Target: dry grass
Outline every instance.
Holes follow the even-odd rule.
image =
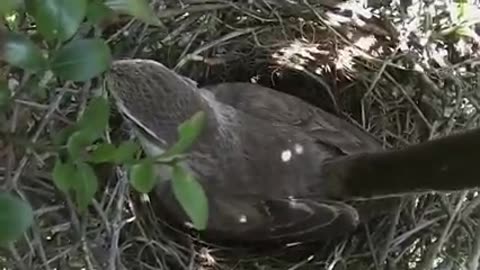
[[[478,37],[474,32],[468,37],[459,39],[450,33],[453,23],[440,0],[435,6],[414,6],[402,13],[394,4],[374,14],[361,6],[353,6],[346,2],[339,6],[333,1],[240,1],[158,0],[154,5],[164,24],[164,28],[149,27],[137,21],[121,21],[108,26],[106,34],[117,58],[138,57],[156,59],[204,85],[224,81],[254,81],[297,96],[349,119],[375,135],[388,147],[400,147],[477,126],[480,113],[478,89]],[[130,191],[123,172],[117,168],[100,168],[99,172],[104,182],[88,217],[80,218],[72,209],[72,203],[55,189],[51,180],[51,154],[48,150],[26,151],[20,145],[48,141],[64,124],[74,121],[84,106],[89,92],[100,86],[94,83],[80,87],[76,85],[57,86],[48,103],[38,104],[22,96],[17,99],[13,112],[0,122],[2,129],[14,130],[21,135],[12,142],[5,140],[0,152],[0,172],[6,183],[27,198],[35,208],[36,224],[25,240],[0,256],[5,269],[311,269],[432,269],[477,269],[480,255],[480,226],[477,207],[480,199],[474,191],[439,194],[410,195],[397,202],[335,246],[318,246],[294,258],[253,254],[240,255],[240,251],[206,244],[193,237],[176,232],[156,217],[149,204]],[[369,212],[378,212],[384,204],[380,202]],[[122,126],[115,123],[114,131],[122,130]]]

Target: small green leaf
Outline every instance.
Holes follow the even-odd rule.
[[[206,115],[203,111],[199,111],[186,121],[179,125],[178,129],[179,135],[179,139],[170,149],[165,152],[162,156],[171,156],[181,154],[188,150],[192,145],[201,133],[205,125],[206,121]]]
[[[2,0],[2,1],[0,4],[0,16],[3,16],[8,14],[17,9],[22,3],[22,1],[20,0]]]
[[[100,23],[103,19],[108,17],[114,12],[106,6],[103,0],[93,0],[89,2],[87,9],[87,15],[86,15],[89,21],[94,24]]]
[[[31,2],[33,13],[32,15],[35,19],[39,32],[48,40],[53,40],[57,39],[60,41],[64,41],[69,39],[76,33],[86,14],[87,0],[31,0]]]
[[[108,101],[103,97],[99,96],[91,99],[77,124],[78,127],[83,130],[87,130],[93,134],[100,136],[107,126],[109,120],[110,112],[110,105]]]
[[[6,245],[15,241],[19,239],[33,223],[33,211],[31,207],[28,203],[24,201],[19,198],[4,192],[0,192],[0,245],[6,246]]]
[[[154,170],[153,163],[146,161],[140,163],[134,164],[130,169],[130,182],[133,188],[139,192],[143,193],[147,193],[152,190],[156,183],[155,171]]]
[[[69,126],[68,126],[62,129],[58,132],[52,135],[52,139],[55,145],[62,145],[66,142],[67,142],[70,136],[76,131],[77,131],[77,127],[73,125]]]
[[[455,33],[459,36],[467,37],[471,38],[475,38],[477,37],[477,33],[472,29],[466,26],[458,26],[455,31]]]
[[[206,228],[208,220],[208,203],[206,195],[200,183],[189,173],[184,169],[178,165],[174,165],[173,170],[173,180],[172,178],[173,191],[177,199],[191,220],[196,229],[201,230]]]
[[[161,24],[158,18],[150,7],[147,0],[106,0],[105,5],[116,12],[126,14],[132,16],[149,24],[156,25],[161,25]]]
[[[12,32],[8,32],[2,33],[0,30],[0,60],[2,59],[11,65],[18,67],[30,72],[35,73],[40,71],[46,67],[46,60],[41,51],[32,41],[25,36],[17,33]]]
[[[51,64],[51,68],[54,73],[63,80],[82,81],[87,81],[99,75],[103,72],[107,70],[111,63],[112,57],[110,49],[103,39],[79,39],[79,40],[75,40],[62,47],[54,56]]]
[[[139,145],[132,141],[123,141],[118,147],[115,153],[114,159],[116,163],[130,162],[131,161],[135,158],[135,154],[139,149]]]
[[[468,1],[454,1],[457,2],[457,17],[458,21],[460,21],[465,20],[465,19],[467,16],[468,10],[467,8],[469,5]]]
[[[68,152],[73,159],[76,160],[81,160],[85,157],[86,151],[86,147],[92,144],[93,142],[96,138],[92,133],[87,130],[78,130],[80,131],[76,131],[68,138],[67,143],[67,148]]]
[[[57,188],[65,193],[69,193],[67,192],[72,188],[74,184],[74,180],[77,172],[76,168],[74,164],[70,162],[62,163],[62,161],[58,158],[57,157],[54,167],[52,175],[53,181]]]
[[[109,162],[114,160],[117,149],[116,148],[113,144],[106,143],[102,143],[104,144],[97,145],[95,149],[94,150],[90,152],[89,159],[87,159],[91,162],[96,163]]]
[[[94,196],[98,189],[98,180],[96,175],[92,167],[86,163],[81,162],[77,164],[77,176],[75,180],[74,186],[76,202],[80,212],[84,212],[94,197]]]

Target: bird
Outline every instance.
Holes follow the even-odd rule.
[[[348,202],[352,200],[402,196],[403,194],[433,191],[444,192],[476,188],[480,182],[476,166],[480,156],[480,129],[474,129],[398,149],[387,149],[372,135],[356,125],[296,97],[254,83],[240,82],[227,82],[199,87],[195,81],[179,74],[158,61],[147,59],[123,59],[114,61],[105,76],[105,85],[120,112],[131,125],[147,156],[164,152],[178,140],[178,126],[199,111],[205,112],[206,120],[205,126],[183,161],[201,185],[208,199],[208,224],[201,233],[205,238],[245,243],[284,243],[328,240],[347,235],[355,230],[360,222],[359,211]],[[190,219],[172,192],[171,181],[160,181],[151,192],[155,199],[169,215],[173,223],[186,227]]]

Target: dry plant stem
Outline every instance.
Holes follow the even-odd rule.
[[[335,247],[334,258],[332,262],[330,263],[326,269],[331,270],[335,269],[336,265],[344,259],[342,256],[343,251],[344,252],[347,242],[348,241],[343,241],[343,242]]]
[[[81,237],[81,226],[80,221],[75,210],[75,206],[70,197],[71,196],[66,196],[66,201],[68,208],[70,216],[70,220],[73,228]]]
[[[127,24],[126,24],[120,29],[110,36],[106,41],[107,44],[111,43],[112,41],[116,39],[122,34],[127,31],[135,21],[135,19],[130,19],[132,20],[129,20]]]
[[[28,270],[27,266],[25,265],[23,260],[18,253],[16,249],[13,245],[9,245],[8,250],[9,248],[10,253],[14,259],[16,263],[18,268],[21,270]]]
[[[9,179],[9,183],[6,185],[10,187],[8,188],[12,188],[26,201],[28,201],[25,195],[18,187],[18,182],[23,171],[25,167],[28,163],[32,153],[28,153],[22,157],[16,170],[13,176]],[[32,143],[35,143],[39,138],[54,112],[58,106],[63,96],[63,92],[60,92],[52,103],[49,107],[49,109],[44,116],[38,127],[31,140]],[[47,263],[47,260],[44,249],[42,245],[40,234],[36,225],[32,228],[34,235],[34,237],[37,238],[38,246],[37,244],[39,254],[42,261],[46,265],[46,269],[50,269]],[[31,246],[30,242],[28,246]]]
[[[376,73],[374,78],[372,82],[365,93],[362,98],[362,102],[364,102],[366,97],[371,93],[382,77],[382,76],[384,73],[386,68],[392,61],[392,59],[396,57],[396,53],[397,54],[400,47],[400,43],[395,49],[391,56],[383,62],[380,68]]]
[[[399,221],[400,216],[403,206],[404,198],[402,198],[402,199],[393,215],[393,219],[390,228],[386,237],[385,243],[384,247],[379,255],[379,262],[382,267],[386,266],[385,265],[388,254],[392,245],[396,230],[396,227]]]
[[[177,64],[172,70],[177,71],[183,67],[190,59],[191,58],[198,55],[203,52],[231,39],[244,35],[251,32],[255,31],[258,27],[251,27],[249,28],[241,29],[237,31],[229,33],[223,36],[216,40],[210,42],[198,48],[191,53],[186,55],[182,58],[181,58]]]
[[[204,31],[202,28],[198,28],[200,29],[196,29],[196,30],[191,37],[190,37],[188,42],[184,49],[182,51],[178,59],[184,59],[193,43],[197,38],[200,34],[200,33]],[[210,19],[211,16],[209,15],[205,15],[209,18],[206,20]],[[182,60],[178,61],[179,62]]]
[[[385,72],[385,68],[390,64],[392,60],[395,56],[400,48],[400,43],[395,49],[391,56],[383,62],[380,68],[376,73],[374,79],[361,99],[361,105],[362,121],[362,125],[365,126],[366,122],[366,116],[365,103],[367,98],[374,89],[382,77],[383,73]]]
[[[93,270],[97,269],[93,264],[90,258],[91,256],[91,252],[88,246],[88,245],[86,237],[85,232],[82,232],[81,243],[81,245],[83,253],[83,257],[86,264],[87,269],[89,270]]]
[[[377,256],[377,252],[375,249],[373,242],[371,238],[371,234],[369,229],[368,224],[365,224],[365,228],[367,239],[368,245],[370,249],[371,252],[370,253],[374,263],[376,269],[379,270],[381,269],[380,266]]]
[[[52,269],[49,264],[48,261],[44,246],[43,245],[42,236],[40,232],[40,229],[36,223],[33,224],[33,229],[32,229],[35,242],[37,242],[37,250],[38,252],[43,265],[46,270],[50,270]]]
[[[469,204],[462,212],[462,219],[466,218],[472,214],[480,205],[480,196],[476,196],[473,200],[471,200]]]
[[[60,92],[55,98],[54,100],[49,107],[48,111],[47,111],[39,125],[39,126],[33,136],[32,135],[31,143],[35,143],[38,140],[44,129],[50,120],[61,101],[63,97],[64,93]],[[31,155],[25,155],[20,161],[18,166],[11,180],[12,182],[12,187],[17,187],[18,183],[18,181],[25,167],[28,163],[30,156]]]
[[[57,253],[57,255],[49,259],[44,265],[44,266],[49,265],[53,263],[58,260],[62,259],[71,252],[77,249],[80,245],[81,244],[74,244],[62,251]]]
[[[188,6],[184,8],[178,9],[166,9],[156,14],[158,18],[162,19],[169,18],[179,15],[187,13],[205,13],[208,11],[213,11],[222,9],[231,8],[231,4],[202,4],[204,5],[200,5]]]
[[[93,199],[92,204],[92,205],[98,214],[108,234],[112,233],[111,232],[111,229],[109,225],[109,222],[107,214],[103,210],[99,202],[95,199]]]
[[[396,248],[402,244],[406,240],[422,230],[427,228],[434,224],[438,223],[438,222],[447,217],[445,214],[444,216],[440,216],[428,221],[426,221],[418,225],[414,228],[413,229],[408,231],[397,237],[392,241],[391,249]]]
[[[468,270],[477,270],[479,269],[480,251],[480,222],[477,221],[477,226],[474,241],[471,249],[471,253],[468,260],[466,265],[467,265]]]
[[[301,269],[301,267],[302,267],[314,259],[314,255],[310,255],[309,257],[298,263],[287,269],[290,270],[294,270]]]
[[[33,101],[28,100],[16,99],[13,101],[18,104],[28,106],[36,109],[43,110],[48,110],[49,106],[47,105],[37,103]]]
[[[263,23],[268,23],[268,22],[272,23],[273,22],[278,22],[274,19],[270,19],[262,17],[261,16],[256,14],[247,8],[243,8],[233,3],[231,3],[231,6],[246,15],[259,21]],[[275,13],[275,11],[271,10],[269,12]],[[278,19],[278,16],[277,17]]]
[[[134,58],[137,53],[140,49],[143,44],[143,42],[145,38],[147,30],[149,26],[148,24],[144,24],[141,32],[138,36],[137,46],[134,49],[133,48],[129,54],[129,55],[130,58]]]
[[[145,242],[143,249],[148,247],[153,250],[162,250],[162,255],[170,255],[174,256],[177,261],[182,267],[182,269],[188,269],[184,262],[180,257],[179,252],[173,251],[165,247],[160,243],[159,243],[154,240],[150,240],[148,234],[149,236],[148,229],[144,228],[140,219],[134,219],[134,223],[138,229],[142,237],[138,237],[133,241],[138,242]],[[126,200],[130,212],[132,212],[134,217],[138,216],[135,208],[130,200]],[[158,256],[157,252],[153,252],[153,255],[158,264],[161,265],[160,261],[162,261]],[[175,246],[179,249],[184,248],[178,244],[172,242],[173,243],[168,243]],[[162,232],[154,234],[158,236],[160,235],[163,236]],[[155,214],[151,214],[154,216],[151,218],[154,218]]]
[[[425,116],[421,110],[418,106],[412,99],[408,94],[404,87],[398,83],[398,81],[391,75],[387,72],[385,72],[385,74],[390,81],[394,83],[394,85],[400,89],[406,98],[410,103],[427,126],[429,129],[430,130],[432,129],[432,125]]]
[[[9,145],[8,148],[9,150],[6,169],[6,183],[5,189],[8,190],[15,187],[15,183],[12,179],[12,174],[13,166],[15,159],[13,152],[13,145]],[[31,73],[26,73],[22,78],[21,82],[17,88],[12,98],[20,95],[24,90],[31,78]],[[13,135],[16,130],[18,117],[18,113],[19,105],[14,103],[13,111],[13,115],[10,124],[10,131]]]
[[[115,270],[120,262],[119,255],[119,249],[118,244],[120,236],[120,232],[123,226],[122,221],[122,213],[125,200],[125,194],[128,189],[128,182],[127,177],[124,172],[117,168],[117,174],[119,181],[118,185],[119,185],[117,196],[118,196],[117,203],[115,209],[115,214],[113,220],[111,224],[111,229],[112,233],[111,237],[109,254],[108,265],[108,270]]]
[[[464,191],[460,196],[453,213],[451,214],[450,218],[436,243],[433,244],[429,250],[428,250],[424,259],[417,269],[422,270],[429,270],[433,268],[434,262],[448,238],[448,234],[451,228],[454,221],[457,217],[465,200],[466,194],[467,196],[468,191]]]
[[[188,269],[194,269],[195,267],[195,259],[197,256],[198,255],[196,250],[195,249],[193,245],[191,245],[190,250],[190,254],[189,265]]]
[[[186,32],[188,27],[195,23],[199,17],[200,16],[190,16],[184,20],[183,23],[176,28],[172,30],[169,31],[168,35],[161,40],[159,45],[164,44],[172,40],[183,33],[184,32]]]

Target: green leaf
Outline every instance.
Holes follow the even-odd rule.
[[[458,26],[455,31],[455,35],[456,34],[459,36],[474,38],[477,37],[477,33],[472,29],[466,26]]]
[[[35,73],[40,71],[46,67],[46,60],[41,51],[32,41],[25,36],[14,32],[10,32],[2,33],[0,30],[0,59],[4,60],[11,65],[18,67],[30,72]]]
[[[24,201],[19,198],[4,192],[0,192],[0,244],[4,246],[15,241],[19,239],[33,223],[33,211],[31,207],[28,203]]]
[[[158,18],[150,7],[147,0],[106,0],[105,5],[116,12],[126,14],[132,16],[149,24],[156,25],[161,25],[161,24]]]
[[[81,162],[77,164],[77,176],[75,179],[74,186],[76,202],[80,212],[84,212],[94,197],[94,196],[98,189],[98,180],[96,175],[92,167],[86,163]]]
[[[87,130],[93,134],[100,136],[107,126],[109,120],[110,112],[110,105],[108,101],[102,96],[98,96],[91,99],[81,117],[78,122],[78,127],[83,130]]]
[[[52,139],[54,144],[58,145],[62,145],[66,142],[67,142],[69,138],[74,132],[78,130],[76,126],[72,125],[70,126],[68,126],[62,129],[58,132],[52,135]]]
[[[93,0],[89,2],[86,15],[89,21],[94,24],[100,23],[103,19],[108,17],[113,13],[111,9],[108,8],[105,4],[103,0]]]
[[[0,16],[3,16],[8,14],[17,9],[22,3],[22,1],[20,0],[2,0],[2,1],[0,4]]]
[[[130,162],[131,161],[135,158],[135,154],[139,149],[139,145],[132,141],[123,141],[118,147],[115,154],[114,159],[116,163]]]
[[[203,111],[199,111],[186,121],[179,125],[178,129],[179,135],[179,139],[170,149],[165,152],[162,156],[171,156],[178,155],[185,152],[190,148],[197,138],[201,133],[205,125],[206,121],[206,115]]]
[[[115,145],[107,143],[102,143],[104,144],[97,145],[95,149],[94,150],[90,152],[89,159],[87,159],[91,162],[96,163],[109,162],[114,160],[117,149],[116,149]]]
[[[51,68],[54,73],[63,80],[82,81],[87,81],[99,75],[108,69],[112,61],[112,57],[110,49],[103,39],[80,39],[79,40],[75,40],[62,47],[54,56],[51,64]]]
[[[74,164],[70,162],[62,163],[62,161],[58,158],[57,157],[52,174],[53,181],[57,188],[65,193],[69,193],[67,192],[72,188],[74,184],[74,180],[76,176],[77,171],[75,166]]]
[[[469,4],[468,1],[464,1],[462,0],[460,1],[456,1],[457,3],[457,19],[460,21],[464,20],[467,16],[467,12],[468,12],[467,8]]]
[[[130,169],[130,182],[133,188],[139,192],[143,193],[147,193],[151,191],[155,185],[156,181],[155,173],[153,163],[147,161],[143,161],[143,162],[132,165]]]
[[[86,151],[86,147],[92,144],[93,142],[97,137],[87,130],[78,130],[80,131],[76,131],[68,138],[67,143],[67,148],[68,152],[73,159],[76,160],[81,160],[85,157]]]
[[[194,226],[198,230],[202,230],[206,228],[208,220],[208,203],[206,195],[200,183],[189,173],[178,165],[174,165],[173,170],[173,180],[172,178],[173,191],[177,199],[191,220]]]
[[[48,40],[55,40],[64,41],[69,39],[76,33],[86,14],[87,4],[87,0],[31,0],[31,2],[33,13],[32,15],[35,19],[39,32]]]

